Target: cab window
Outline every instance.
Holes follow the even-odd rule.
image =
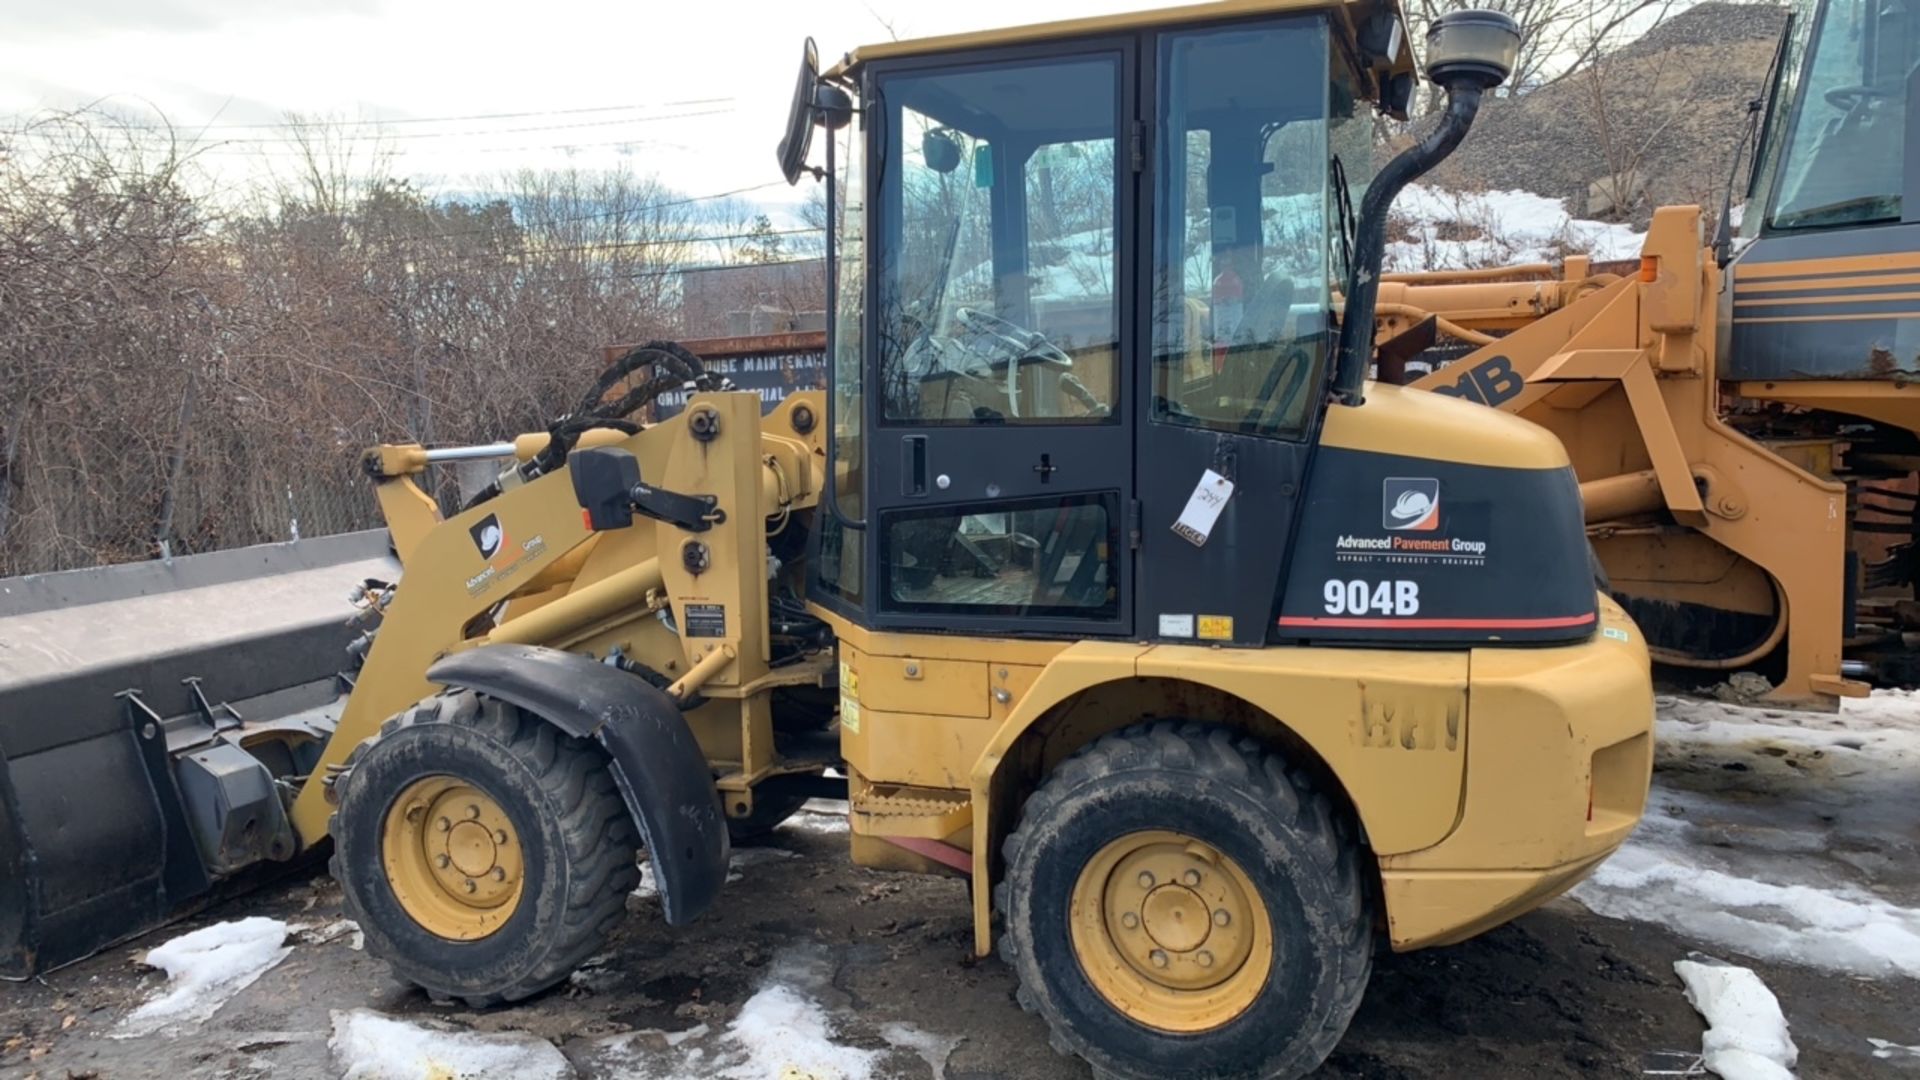
[[[1313,410],[1331,342],[1331,279],[1342,267],[1335,224],[1340,218],[1328,119],[1332,103],[1365,117],[1352,92],[1329,87],[1326,24],[1318,15],[1251,27],[1168,35],[1159,42],[1159,136],[1154,205],[1153,420],[1267,436],[1300,437]],[[1364,163],[1348,161],[1342,170],[1349,185],[1369,171]]]

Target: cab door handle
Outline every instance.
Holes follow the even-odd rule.
[[[902,496],[923,497],[927,494],[927,443],[925,435],[908,435],[902,439]]]

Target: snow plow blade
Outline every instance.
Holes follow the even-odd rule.
[[[68,963],[153,928],[218,895],[220,885],[295,858],[300,848],[285,808],[331,732],[357,666],[349,649],[361,635],[349,592],[369,579],[391,582],[398,574],[382,530],[149,562],[0,580],[0,978],[22,979]]]

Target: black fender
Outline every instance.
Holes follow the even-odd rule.
[[[666,921],[674,926],[690,922],[712,904],[725,880],[731,850],[725,818],[709,765],[678,707],[665,693],[637,677],[579,654],[537,646],[496,643],[457,653],[432,664],[426,676],[435,683],[475,691],[519,707],[568,734],[596,740],[609,754],[612,774],[647,850]]]

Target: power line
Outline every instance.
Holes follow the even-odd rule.
[[[667,209],[748,194],[785,184],[785,180],[774,180],[755,185],[718,192],[632,206],[621,206],[602,211],[556,217],[537,217],[531,220],[515,220],[512,224],[523,230],[624,216],[636,216],[657,210]],[[383,238],[389,241],[432,241],[469,236],[486,235],[498,232],[494,227],[475,228],[410,234]],[[490,201],[508,201],[503,198]]]
[[[739,110],[731,107],[669,114],[661,114],[562,124],[460,131],[403,132],[399,133],[339,131],[328,134],[324,138],[347,140],[423,139],[489,136],[604,127],[684,119],[729,114]],[[296,134],[269,137],[219,138],[212,143],[219,146],[252,143],[286,144],[300,137]],[[342,123],[340,128],[372,126],[372,123]],[[161,129],[130,129],[158,135]]]
[[[823,227],[806,226],[779,230],[765,230],[713,235],[700,235],[553,247],[531,247],[517,251],[493,252],[458,252],[429,254],[416,261],[436,262],[475,259],[497,259],[504,260],[549,255],[639,249],[670,246],[684,246],[727,241],[790,236],[825,232]]]
[[[397,133],[340,131],[316,140],[321,146],[346,142],[375,142],[410,139],[473,138],[626,125],[697,118],[736,113],[738,109],[726,108],[568,124],[450,132],[415,132]],[[184,148],[196,154],[217,153],[227,156],[246,154],[270,156],[306,156],[298,151],[274,152],[224,149],[245,144],[260,144],[282,146],[298,145],[299,134],[273,137],[219,138],[202,143],[189,139],[183,143]],[[500,152],[629,144],[646,140],[625,139],[606,142],[566,144],[546,144],[518,147],[472,147],[448,148],[454,152]],[[172,129],[148,128],[109,124],[110,129],[148,138],[164,139]],[[59,131],[28,128],[21,133],[56,142],[63,136]]]
[[[549,110],[438,117],[358,120],[351,123],[370,124],[427,124],[589,114],[655,108],[672,108],[737,102],[737,97],[725,97],[690,99],[653,103],[642,103]],[[341,122],[333,120],[294,120],[276,122],[188,125],[195,130],[226,130],[291,129],[333,126]],[[125,127],[162,131],[179,130],[172,125],[160,124],[139,125],[126,123]]]

